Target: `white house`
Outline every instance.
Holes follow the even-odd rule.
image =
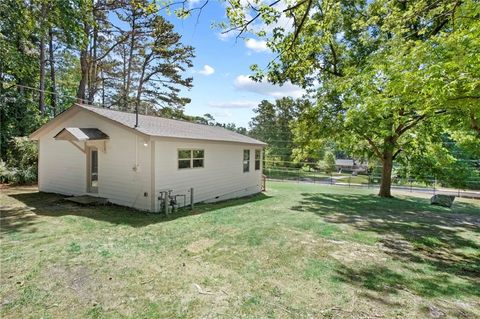
[[[337,171],[341,169],[343,170],[355,172],[360,173],[358,172],[363,172],[367,171],[368,167],[368,163],[364,162],[357,162],[356,160],[352,159],[336,159],[335,163],[336,169]]]
[[[47,123],[30,135],[31,139],[38,141],[39,151],[38,178],[40,191],[58,193],[66,195],[90,195],[105,198],[112,203],[158,213],[160,209],[159,195],[161,191],[172,190],[172,195],[186,195],[186,205],[190,204],[189,189],[194,188],[194,202],[215,201],[254,194],[261,191],[262,165],[262,151],[265,143],[223,128],[151,116],[139,115],[137,128],[135,114],[76,104]]]

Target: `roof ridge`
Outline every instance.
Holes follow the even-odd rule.
[[[161,116],[151,115],[147,115],[139,113],[139,116],[151,118],[160,118],[165,120],[176,121],[190,124],[203,126],[211,128],[223,129],[223,130],[244,136],[249,137],[240,133],[227,129],[225,127],[214,125],[212,125],[201,123],[192,122],[187,120],[181,119],[174,119]],[[88,109],[99,109],[114,112],[126,114],[130,114],[135,115],[135,113],[133,112],[129,112],[111,109],[109,108],[102,107],[91,105],[86,105],[78,103],[75,103],[77,106]]]

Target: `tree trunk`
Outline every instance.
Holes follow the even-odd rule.
[[[136,97],[135,106],[135,112],[138,113],[139,108],[141,100],[141,95],[143,88],[143,79],[140,79],[138,86]]]
[[[80,54],[80,58],[81,78],[79,84],[79,86],[77,92],[77,99],[79,103],[84,103],[86,96],[86,88],[88,77],[88,68],[89,70],[87,58],[88,60],[88,54],[87,49],[82,49]]]
[[[127,111],[126,107],[125,106],[126,97],[125,96],[126,92],[127,72],[127,48],[126,46],[122,46],[122,55],[121,53],[122,61],[122,91],[120,95],[120,101],[119,106],[121,110],[126,111]]]
[[[45,114],[45,40],[43,35],[41,35],[40,40],[39,48],[40,52],[40,62],[39,66],[40,70],[39,89],[39,110],[42,116],[43,115]]]
[[[382,162],[382,168],[381,183],[379,192],[379,196],[382,197],[392,197],[391,194],[391,186],[393,162],[393,153],[392,151],[388,149],[389,150],[385,150],[383,155]]]
[[[104,76],[103,69],[99,72],[101,72],[102,91],[102,107],[106,108],[105,107],[105,80]]]
[[[77,103],[84,103],[86,100],[86,89],[88,82],[89,73],[88,48],[88,44],[84,44],[85,46],[81,48],[80,53],[80,63],[81,77],[78,88],[77,93]],[[85,21],[83,27],[84,36],[88,39],[86,43],[90,43],[90,25]]]
[[[133,9],[132,14],[132,22],[131,29],[132,27],[131,34],[129,52],[128,58],[126,80],[126,84],[124,106],[125,109],[128,109],[128,99],[130,91],[131,82],[132,64],[135,47],[135,43],[136,37],[135,38],[136,28],[136,13],[135,9]]]
[[[49,30],[49,53],[50,71],[51,93],[51,104],[53,112],[53,115],[56,116],[57,112],[57,103],[56,88],[55,67],[54,53],[53,46],[53,31],[51,27]]]
[[[145,71],[145,68],[146,66],[144,62],[142,69],[141,75],[139,80],[136,98],[135,105],[136,122],[135,127],[138,127],[139,125],[138,120],[138,116],[141,99],[141,96],[143,88]],[[147,61],[147,60],[148,59],[144,60]]]
[[[135,112],[138,113],[138,110],[140,106],[141,100],[141,95],[143,90],[143,86],[147,79],[145,79],[145,73],[151,57],[153,53],[151,53],[146,56],[145,56],[144,60],[142,64],[141,72],[138,84],[135,106]]]
[[[89,68],[90,73],[88,87],[88,104],[93,105],[95,95],[97,91],[97,57],[98,35],[98,28],[95,23],[93,30],[93,35],[91,51],[89,60],[91,61]],[[96,18],[97,13],[95,7],[93,11],[93,16]]]

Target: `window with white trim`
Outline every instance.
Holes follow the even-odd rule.
[[[255,152],[255,170],[260,170],[261,166],[261,149],[256,149]]]
[[[198,149],[182,149],[178,150],[178,169],[199,168],[203,168],[204,166],[204,150]]]
[[[244,150],[243,155],[243,172],[249,172],[250,160],[250,150]]]

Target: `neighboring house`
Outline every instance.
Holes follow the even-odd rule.
[[[349,170],[349,171],[353,170],[354,166],[354,160],[350,159],[336,159],[335,162],[336,169],[337,171],[341,169],[344,170]]]
[[[173,190],[173,194],[186,195],[186,205],[190,199],[189,190],[194,187],[194,202],[213,201],[254,194],[261,191],[262,163],[262,151],[265,143],[223,128],[151,116],[139,115],[138,127],[135,127],[135,114],[116,111],[103,108],[89,107],[76,104],[47,123],[30,135],[31,139],[38,140],[39,152],[38,175],[40,191],[58,193],[68,195],[90,195],[106,198],[113,203],[148,211],[156,212],[160,210],[158,197],[161,191]]]
[[[335,163],[336,169],[337,171],[342,170],[342,171],[361,172],[366,172],[368,168],[368,163],[366,163],[360,162],[360,163],[353,159],[336,159]]]

